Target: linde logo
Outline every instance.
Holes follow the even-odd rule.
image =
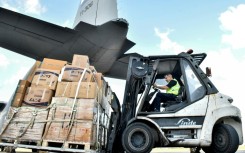
[[[183,118],[179,120],[176,124],[176,125],[183,126],[192,125],[196,125],[196,122],[188,118]]]

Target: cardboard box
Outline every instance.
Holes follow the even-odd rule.
[[[6,121],[7,120],[11,119],[12,115],[12,114],[16,112],[15,116],[14,117],[11,121],[12,122],[27,122],[29,123],[34,114],[36,115],[35,118],[36,121],[46,121],[46,120],[48,116],[48,110],[44,109],[42,109],[34,107],[19,107],[21,108],[10,107],[8,114],[6,117]]]
[[[7,127],[6,128],[6,130],[2,133],[1,138],[1,139],[12,140],[16,140],[19,135],[23,133],[23,134],[19,139],[21,141],[40,141],[42,138],[43,130],[44,132],[45,123],[42,121],[45,121],[47,117],[48,113],[48,111],[46,110],[33,109],[33,107],[24,107],[18,108],[18,110],[17,112],[11,120],[11,116],[12,117],[14,112],[16,112],[16,108],[11,107],[9,111],[5,121],[4,122],[3,128]],[[33,116],[33,114],[36,114],[35,119],[32,126],[27,127]],[[24,130],[25,128],[27,128],[27,130],[24,134]],[[36,123],[38,122],[42,122],[44,123]]]
[[[100,90],[103,86],[104,79],[102,73],[96,73],[94,74],[95,78],[95,82],[96,81],[99,88]]]
[[[33,106],[37,106],[35,107],[42,106],[48,106],[51,101],[51,99],[53,95],[53,91],[50,89],[45,88],[41,87],[29,87],[26,92],[23,103],[26,105]]]
[[[24,94],[25,93],[27,88],[29,87],[31,83],[29,81],[25,80],[19,80],[19,82],[17,86],[16,93],[19,93]]]
[[[81,82],[78,93],[77,98],[92,98],[92,99],[97,97],[98,89],[98,87],[96,83],[94,82]],[[74,98],[76,93],[76,91],[78,87],[78,82],[72,82],[71,87],[70,97]]]
[[[25,93],[27,89],[30,85],[31,83],[29,81],[25,80],[19,80],[19,82],[16,89],[15,94],[12,100],[11,106],[16,107],[20,107],[22,104],[25,94]]]
[[[29,71],[26,78],[28,78],[26,80],[30,82],[32,82],[32,80],[35,74],[36,69],[38,69],[40,67],[41,63],[40,61],[36,61],[35,63]]]
[[[78,82],[59,82],[57,88],[55,95],[57,97],[67,97],[74,98],[75,96],[78,85]],[[87,98],[92,99],[97,98],[98,91],[98,87],[96,83],[94,82],[81,82],[78,93],[77,98]]]
[[[76,107],[75,109],[76,111],[74,115],[75,115],[75,119],[82,120],[93,120],[95,115],[97,114],[96,111],[97,111],[97,107],[93,106],[91,106],[87,105],[87,108],[81,107]],[[62,120],[60,119],[67,119],[69,120],[71,116],[73,111],[72,110],[72,106],[56,106],[58,107],[54,109],[56,109],[54,113],[54,116],[51,115],[52,113],[52,111],[49,112],[51,112],[49,117],[51,119],[53,116],[55,121],[57,119],[58,119]]]
[[[35,86],[33,87],[39,86],[47,88],[54,90],[56,89],[57,84],[59,75],[59,71],[55,70],[41,69],[41,68],[36,70],[34,78],[33,78],[31,86]]]
[[[58,60],[46,58],[44,58],[40,68],[46,69],[55,70],[61,71],[62,67],[66,65],[67,63],[67,61]]]
[[[68,137],[67,141],[73,141],[81,143],[90,143],[92,146],[95,142],[95,137],[94,137],[96,133],[96,128],[93,124],[92,121],[81,120],[79,121],[77,120],[71,125],[72,127]],[[47,133],[45,137],[44,136],[44,140],[48,140],[65,141],[69,130],[70,123],[69,121],[65,121],[63,122],[52,122],[50,126],[46,126]]]
[[[18,139],[21,141],[37,141],[41,140],[43,132],[45,125],[44,123],[34,123],[32,127],[29,127],[23,136]],[[14,123],[10,123],[8,126],[8,127],[5,132],[1,135],[1,139],[12,140],[16,140],[19,135],[20,135],[24,128],[25,129],[28,125],[28,123],[26,122],[24,123],[18,122]],[[4,126],[6,126],[5,124]]]
[[[70,118],[72,114],[72,109],[74,102],[76,106],[75,109],[76,109],[75,114],[75,119],[82,120],[93,120],[98,110],[97,100],[95,99],[77,99],[75,102],[73,98],[71,98],[53,97],[52,100],[51,104],[54,106],[55,104],[55,106],[49,113],[49,118],[50,120],[53,116],[53,119],[70,119]],[[56,110],[53,110],[54,109]]]
[[[92,73],[97,73],[97,72],[94,66],[89,66],[89,70],[90,69]]]
[[[66,67],[65,65],[64,71],[62,73],[62,81],[66,81],[77,82],[79,81],[85,69],[85,68],[75,66],[67,65]],[[88,69],[85,73],[85,74],[82,80],[84,82],[90,82],[92,79],[92,72]]]
[[[15,93],[15,94],[12,101],[12,105],[10,106],[16,107],[20,107],[21,106],[24,99],[25,94],[23,93],[24,94],[20,93]]]
[[[70,96],[71,88],[71,83],[73,82],[58,82],[57,88],[55,93],[55,97],[69,97]]]
[[[90,64],[89,66],[89,60],[88,56],[84,55],[80,55],[74,54],[72,62],[72,65],[75,66],[80,67],[89,68]]]
[[[74,102],[74,98],[60,97],[53,97],[52,100],[51,104],[55,104],[55,106],[72,106]],[[77,107],[81,107],[88,108],[95,107],[97,102],[97,99],[76,99],[76,101],[75,102]]]

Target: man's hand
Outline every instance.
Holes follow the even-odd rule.
[[[154,82],[153,87],[156,88],[157,88],[157,86]]]

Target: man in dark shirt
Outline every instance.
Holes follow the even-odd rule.
[[[171,101],[175,100],[175,99],[178,94],[178,93],[180,86],[177,80],[173,78],[171,74],[167,74],[166,76],[165,74],[165,79],[168,83],[167,85],[163,86],[159,86],[155,84],[152,86],[159,89],[166,90],[166,93],[164,93],[158,92],[154,100],[153,101],[152,105],[153,105],[155,113],[156,112],[160,112],[160,106],[161,102],[166,103],[164,102]]]

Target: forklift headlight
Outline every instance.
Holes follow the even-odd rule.
[[[231,104],[233,101],[233,99],[232,98],[228,98],[228,100]]]

